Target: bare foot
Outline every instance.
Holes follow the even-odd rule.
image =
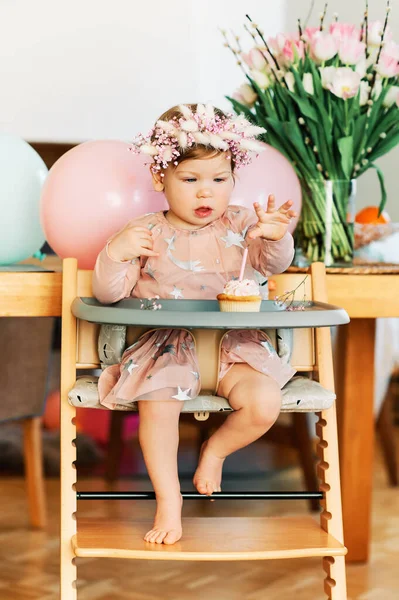
[[[222,468],[225,459],[214,455],[208,448],[208,442],[204,442],[202,445],[199,459],[199,463],[193,478],[193,482],[197,490],[201,494],[212,495],[212,493],[221,491]]]
[[[160,544],[174,544],[181,538],[182,534],[181,513],[183,501],[181,494],[170,493],[172,494],[166,498],[161,498],[157,497],[157,502],[156,513],[153,528],[144,535],[144,540],[148,542]]]

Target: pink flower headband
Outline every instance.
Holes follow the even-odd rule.
[[[151,168],[154,173],[167,168],[170,163],[178,164],[177,159],[184,150],[198,144],[224,151],[229,151],[234,158],[236,168],[248,164],[250,160],[249,152],[254,152],[258,153],[263,150],[263,146],[253,138],[267,131],[263,127],[252,125],[243,115],[235,116],[230,114],[221,117],[216,113],[212,105],[198,104],[196,112],[192,112],[187,105],[179,105],[182,116],[174,118],[167,122],[159,120],[146,138],[140,133],[132,144],[131,150],[151,156],[154,162]]]

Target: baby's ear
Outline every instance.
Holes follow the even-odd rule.
[[[151,170],[150,170],[152,178],[153,186],[154,190],[158,192],[162,192],[164,189],[164,184],[160,173],[155,173]]]

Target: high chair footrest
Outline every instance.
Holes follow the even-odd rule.
[[[202,494],[198,492],[183,492],[182,490],[181,495],[184,499],[204,500],[209,499],[215,500],[220,499],[243,499],[247,500],[252,499],[266,499],[270,500],[274,499],[285,500],[316,499],[322,499],[324,496],[323,492],[313,491],[304,491],[263,492],[259,491],[251,492],[247,491],[235,492],[215,492],[210,496]],[[124,492],[121,491],[117,492],[102,491],[98,492],[94,491],[88,492],[77,492],[76,496],[78,500],[152,500],[156,499],[155,492],[151,491],[134,492],[130,491]]]
[[[318,522],[311,517],[302,517],[257,518],[240,517],[216,518],[191,518],[183,519],[183,538],[174,545],[152,544],[144,541],[143,537],[153,524],[153,520],[121,521],[102,520],[91,518],[78,518],[78,532],[72,539],[73,552],[79,557],[102,557],[135,559],[213,561],[256,560],[311,557],[339,556],[346,555],[347,549],[331,535],[322,530]]]

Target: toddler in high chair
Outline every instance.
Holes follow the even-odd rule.
[[[111,304],[127,297],[171,299],[215,299],[229,280],[238,279],[244,249],[249,248],[244,277],[253,279],[255,270],[266,276],[284,271],[293,259],[293,239],[287,228],[295,215],[290,199],[276,209],[274,197],[270,195],[265,208],[254,202],[254,210],[229,204],[234,185],[235,169],[249,162],[249,152],[262,150],[254,138],[265,130],[251,125],[244,117],[228,115],[210,105],[190,104],[172,108],[161,116],[148,138],[141,136],[134,142],[133,148],[150,156],[154,190],[165,193],[169,211],[147,214],[129,221],[124,228],[112,237],[98,256],[93,276],[93,293],[101,303]],[[156,512],[153,527],[144,537],[147,542],[173,544],[182,537],[181,509],[182,503],[177,466],[179,416],[184,400],[197,397],[200,390],[199,370],[192,336],[186,329],[160,329],[147,332],[123,354],[121,363],[104,369],[99,381],[100,402],[110,409],[121,403],[131,407],[137,401],[139,412],[139,439],[147,469],[156,494]],[[199,493],[208,495],[221,490],[222,466],[227,456],[261,437],[276,422],[281,406],[281,389],[296,372],[291,366],[281,361],[265,333],[259,330],[232,330],[222,338],[217,394],[227,399],[234,410],[203,445],[193,482]]]

